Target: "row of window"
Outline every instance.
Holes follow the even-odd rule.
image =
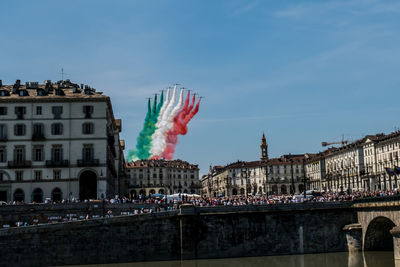
[[[14,112],[17,116],[18,119],[23,119],[24,114],[26,114],[26,107],[24,106],[19,106],[15,107]],[[61,106],[52,106],[52,113],[56,119],[61,117],[62,112],[63,114],[63,107]],[[94,107],[85,105],[84,107],[83,105],[83,113],[85,114],[85,118],[91,118],[91,116],[94,110]],[[0,106],[0,116],[3,115],[7,115],[8,111],[8,108],[4,106]],[[38,115],[43,115],[42,112],[42,106],[36,106],[35,114]]]
[[[24,171],[22,170],[19,170],[15,171],[15,177],[16,181],[23,181],[24,179]],[[40,170],[35,170],[34,173],[34,180],[37,181],[38,181],[42,180],[43,176],[42,175],[42,171]],[[57,180],[61,179],[61,170],[53,170],[53,177],[51,177],[55,180]],[[4,182],[8,181],[4,173],[0,172],[0,182]]]
[[[170,173],[168,176],[168,178],[176,178],[181,179],[183,177],[186,179],[189,177],[185,174],[184,176],[181,176],[180,174],[176,176],[175,174],[171,175]],[[138,176],[139,179],[143,179],[144,178],[143,174],[139,174],[137,177],[137,174],[135,173],[133,173],[132,178],[136,179]],[[162,179],[163,178],[163,174],[161,172],[158,176],[158,178]],[[155,173],[153,173],[153,178],[157,178],[157,174]],[[194,179],[194,174],[191,174],[190,177],[192,179]],[[150,176],[147,176],[148,179],[150,179]]]
[[[51,161],[59,162],[63,160],[63,145],[52,145],[51,152]],[[26,153],[25,146],[15,146],[13,153],[13,160],[17,162],[21,162],[26,160]],[[94,149],[93,144],[84,144],[82,150],[82,159],[87,161],[94,160]],[[32,150],[32,157],[33,161],[44,161],[45,157],[44,156],[44,146],[34,146]],[[7,162],[7,152],[6,147],[0,147],[0,162]]]
[[[40,123],[36,123],[38,124],[33,124],[33,133],[34,137],[44,137],[44,125]],[[15,124],[14,127],[14,135],[17,136],[25,136],[26,134],[26,125],[21,123],[19,124]],[[61,123],[55,123],[51,124],[51,134],[54,135],[62,135],[63,133],[63,124]],[[82,134],[94,134],[94,124],[90,122],[87,122],[82,124]],[[6,139],[7,137],[7,125],[5,124],[0,124],[0,139]]]
[[[186,172],[188,171],[186,170],[173,170],[175,169],[169,171],[174,172],[182,173],[181,172],[187,173]],[[132,171],[134,173],[138,171],[141,172],[143,172],[144,169],[131,169],[133,170],[129,170],[127,171]],[[157,172],[157,169],[153,169],[153,172]],[[150,169],[147,169],[147,172],[150,173]],[[190,170],[191,173],[194,173],[194,170]],[[159,169],[160,174],[162,171],[162,169]]]

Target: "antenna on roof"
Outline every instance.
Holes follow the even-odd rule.
[[[68,75],[69,74],[65,73],[63,68],[61,68],[61,72],[58,74],[61,74],[62,80],[64,80],[64,75]]]

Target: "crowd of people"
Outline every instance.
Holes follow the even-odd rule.
[[[315,202],[332,202],[351,201],[359,199],[400,195],[400,190],[381,190],[377,191],[357,191],[349,193],[345,192],[326,192],[324,193],[314,192],[304,196],[304,194],[294,195],[278,195],[274,194],[266,196],[267,195],[260,195],[221,197],[211,197],[191,198],[187,200],[184,198],[182,202],[191,203],[196,206],[207,206],[230,205],[234,206],[247,205],[260,205],[277,204],[292,203]]]
[[[132,198],[115,196],[114,198],[98,200],[86,200],[80,201],[79,199],[67,200],[62,200],[55,203],[77,203],[84,202],[101,201],[105,203],[115,204],[128,203],[140,204],[163,205],[167,204],[173,206],[171,205],[177,204],[190,203],[196,206],[207,206],[230,205],[260,205],[290,203],[315,202],[327,202],[350,201],[360,199],[400,195],[400,189],[396,190],[359,191],[349,192],[345,191],[339,192],[319,192],[313,191],[304,195],[304,193],[296,195],[286,194],[252,195],[251,194],[247,196],[243,195],[225,196],[213,197],[194,195],[182,193],[174,197],[165,196],[161,198],[158,194],[155,198],[151,194],[147,196],[142,195]],[[23,202],[13,202],[7,203],[10,205],[26,204]],[[48,200],[43,204],[54,204],[55,202]]]
[[[68,214],[64,216],[58,216],[48,217],[40,219],[34,218],[28,222],[24,221],[18,221],[14,223],[5,224],[1,227],[21,227],[46,223],[55,223],[71,221],[92,219],[97,218],[130,215],[136,215],[149,213],[164,212],[179,209],[182,204],[188,204],[200,207],[227,206],[260,205],[287,204],[309,202],[341,202],[352,201],[360,199],[371,199],[381,197],[400,196],[400,190],[379,190],[377,191],[331,192],[322,192],[309,191],[308,194],[291,195],[277,194],[243,196],[245,195],[212,197],[184,194],[178,194],[175,198],[163,197],[142,196],[135,198],[120,197],[116,196],[111,199],[102,199],[100,203],[107,204],[113,204],[111,205],[104,205],[108,207],[106,211],[102,210],[101,214],[84,215]],[[137,204],[128,209],[120,209],[113,205],[129,203]],[[63,203],[69,203],[69,201],[63,201]],[[90,200],[86,200],[83,202],[90,202]],[[98,202],[100,200],[91,200]]]

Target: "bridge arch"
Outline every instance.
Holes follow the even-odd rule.
[[[378,216],[369,223],[365,233],[364,242],[364,251],[389,251],[393,250],[393,238],[391,234],[390,235],[390,230],[395,226],[394,222],[390,219],[386,217],[382,216]]]

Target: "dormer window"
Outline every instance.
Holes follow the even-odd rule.
[[[28,92],[25,90],[19,90],[18,93],[19,96],[29,96]]]
[[[41,89],[37,89],[37,95],[40,96],[45,96],[46,94],[45,90]]]
[[[10,95],[8,91],[6,90],[0,90],[0,96],[9,96]]]
[[[61,89],[56,89],[55,92],[56,95],[60,96],[64,96],[65,94],[63,90]]]

